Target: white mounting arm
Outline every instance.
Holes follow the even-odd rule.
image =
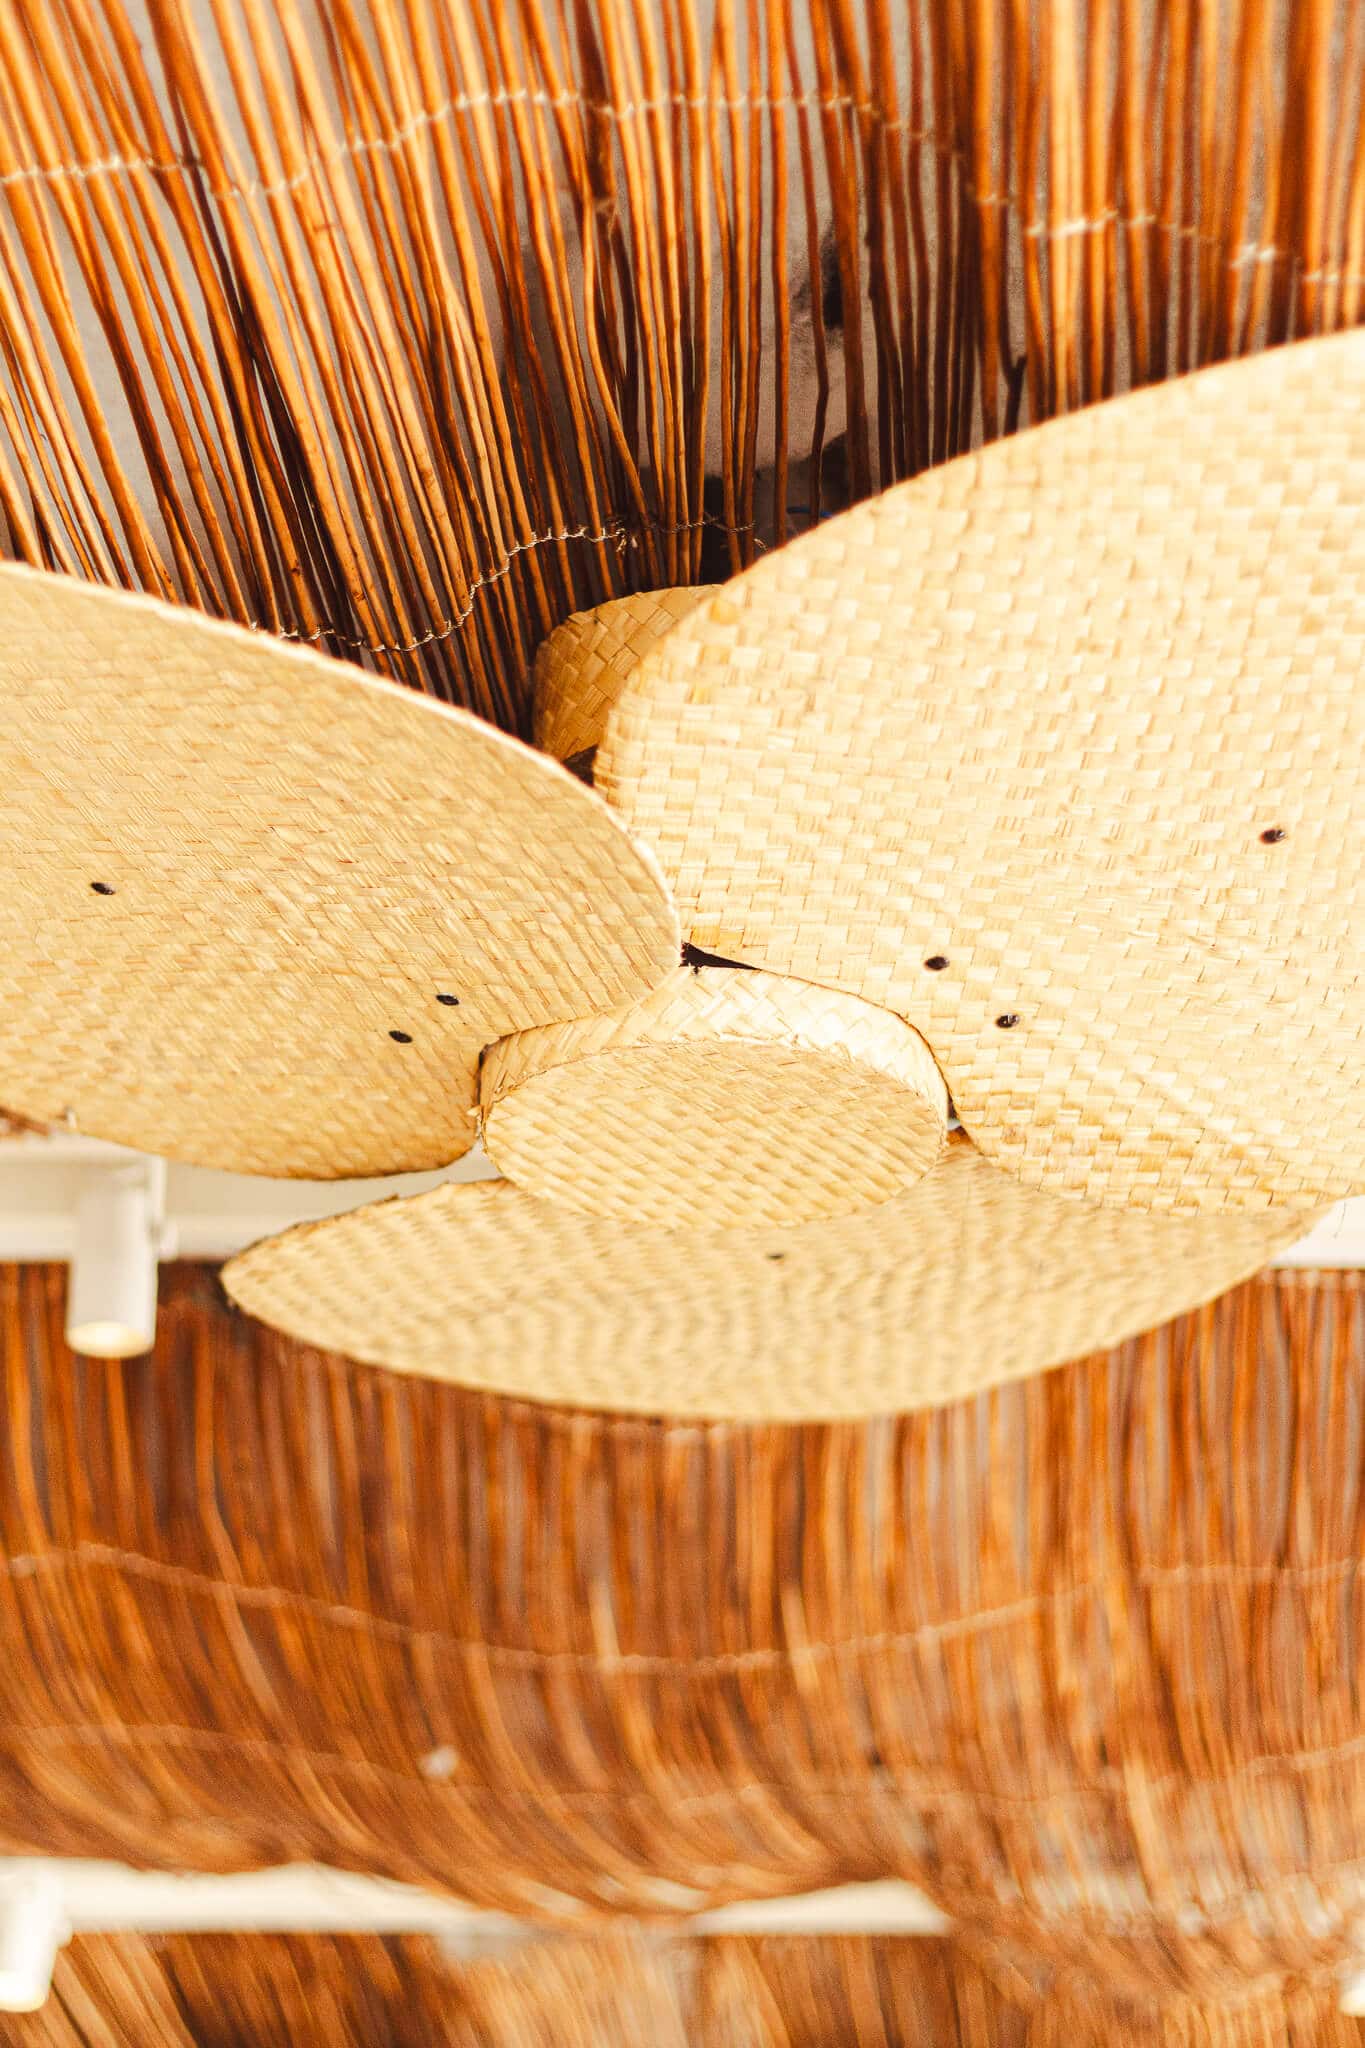
[[[414,1934],[436,1937],[453,1953],[468,1955],[544,1937],[550,1929],[412,1887],[317,1866],[295,1865],[229,1877],[142,1872],[116,1863],[70,1859],[0,1859],[0,2011],[35,2011],[47,1997],[57,1952],[75,1933],[99,1931]],[[680,1921],[677,1930],[688,1934],[940,1934],[950,1925],[928,1899],[907,1884],[886,1881],[722,1908]],[[603,1922],[583,1909],[583,1933],[599,1931]]]
[[[155,1338],[159,1258],[173,1255],[175,1241],[165,1226],[166,1167],[163,1160],[129,1155],[87,1167],[77,1205],[66,1323],[66,1340],[72,1351],[102,1358],[128,1358],[150,1351]]]

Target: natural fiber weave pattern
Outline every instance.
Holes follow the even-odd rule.
[[[947,1132],[948,1095],[927,1047],[901,1020],[847,996],[774,976],[712,967],[683,967],[640,1001],[580,1022],[520,1033],[488,1051],[479,1076],[484,1142],[490,1157],[519,1187],[588,1214],[644,1225],[689,1225],[707,1232],[738,1226],[787,1224],[850,1213],[888,1200],[923,1177],[940,1158]]]
[[[1218,357],[1358,320],[1365,306],[1361,218],[1361,24],[1353,0],[1107,1],[843,0],[837,9],[802,0],[597,0],[563,11],[538,0],[181,0],[6,0],[0,154],[0,544],[32,563],[139,587],[354,656],[514,724],[527,718],[532,650],[568,612],[632,589],[723,572],[843,504],[1011,427]]]
[[[1111,1997],[1036,1966],[1028,1972],[956,1941],[877,1937],[688,1940],[656,1935],[528,1942],[502,1958],[458,1963],[426,1940],[300,1936],[80,1937],[59,1957],[51,2003],[38,2016],[0,2016],[0,2048],[351,2048],[748,2048],[1114,2048],[1358,2048],[1365,2028],[1337,2013],[1334,1983],[1293,1984],[1270,1995],[1161,2009]]]
[[[328,1178],[444,1165],[472,1143],[478,1055],[509,1030],[577,1014],[643,991],[677,959],[676,924],[654,871],[592,795],[541,757],[477,721],[374,681],[354,668],[150,602],[11,567],[0,572],[0,867],[0,1084],[9,1108],[146,1150],[234,1170]]]
[[[228,1263],[223,1282],[241,1308],[295,1337],[365,1362],[530,1399],[657,1415],[777,1420],[880,1414],[942,1404],[1103,1347],[1222,1293],[1302,1232],[1299,1219],[1266,1214],[1176,1218],[1092,1207],[1030,1190],[986,1163],[966,1138],[955,1132],[936,1171],[879,1208],[782,1229],[679,1230],[580,1215],[507,1184],[445,1185],[423,1195],[375,1204],[261,1243]]]
[[[696,608],[704,594],[691,586],[639,593],[574,615],[552,633],[537,652],[534,669],[533,730],[536,744],[562,761],[584,754],[600,743],[609,713],[633,669],[665,632]]]
[[[647,655],[616,707],[596,763],[596,784],[660,859],[698,948],[857,994],[906,1016],[934,1050],[963,1124],[994,1161],[1037,1187],[1160,1209],[1299,1207],[1365,1187],[1365,519],[1365,334],[1275,352],[1117,401],[982,451],[831,521],[714,596]]]
[[[584,1912],[656,1914],[894,1874],[925,1886],[965,1932],[1144,2004],[1246,2000],[1352,1959],[1365,1895],[1358,1850],[1365,1791],[1361,1696],[1365,1276],[1278,1271],[1146,1339],[948,1410],[862,1426],[747,1429],[612,1422],[492,1400],[307,1353],[225,1310],[209,1273],[167,1267],[156,1354],[112,1372],[65,1350],[61,1269],[0,1269],[0,1364],[8,1428],[0,1438],[0,1806],[4,1847],[214,1869],[313,1859],[453,1889],[474,1902],[583,1930]]]

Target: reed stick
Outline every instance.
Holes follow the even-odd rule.
[[[533,648],[572,609],[627,590],[725,575],[841,504],[1038,418],[1218,358],[1356,320],[1365,299],[1365,73],[1361,0],[695,0],[597,0],[590,6],[438,0],[140,0],[1,0],[0,17],[0,547],[27,562],[157,592],[344,655],[524,731]]]

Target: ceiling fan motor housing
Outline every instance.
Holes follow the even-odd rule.
[[[485,1145],[493,1161],[524,1188],[592,1213],[657,1224],[715,1226],[797,1223],[881,1204],[919,1180],[936,1165],[945,1143],[949,1108],[946,1087],[927,1045],[902,1019],[861,1000],[774,974],[685,964],[644,999],[583,1020],[527,1030],[505,1039],[485,1055],[480,1079]]]

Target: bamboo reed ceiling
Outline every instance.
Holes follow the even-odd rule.
[[[1121,2040],[1132,2048],[1359,2048],[1365,2027],[1337,2013],[1333,1986],[1300,1984],[1270,2002],[1255,1997],[1219,2012],[1125,2004],[950,1942],[901,1939],[556,1940],[483,1961],[456,1964],[431,1943],[414,1940],[201,1936],[192,1938],[83,1937],[59,1959],[52,2002],[40,2016],[0,2019],[5,2048],[323,2048],[641,2048],[850,2048],[1091,2048]]]
[[[936,1413],[837,1428],[672,1427],[521,1407],[309,1353],[228,1312],[208,1268],[167,1267],[156,1354],[113,1370],[65,1352],[60,1270],[0,1268],[0,1841],[6,1849],[223,1870],[308,1858],[446,1888],[577,1938],[458,1970],[421,1944],[82,1940],[63,1959],[48,2012],[0,2022],[0,2043],[307,2041],[625,2043],[1061,2048],[1114,2039],[1174,2048],[1352,2048],[1361,2031],[1335,2014],[1335,1972],[1360,1958],[1365,1518],[1365,1279],[1279,1272],[1120,1350]],[[160,594],[350,658],[525,732],[534,648],[572,609],[637,589],[718,579],[848,502],[997,435],[1148,380],[1359,320],[1365,312],[1365,0],[0,0],[0,552],[60,572]],[[910,1878],[955,1917],[954,1943],[704,1944],[612,1934],[614,1922],[886,1875]]]
[[[1359,319],[1365,287],[1365,18],[1358,0],[621,0],[0,0],[0,542],[27,561],[158,592],[331,649],[522,728],[533,646],[570,609],[629,589],[715,577],[838,505],[1011,427],[1223,355]]]
[[[0,1825],[7,1850],[104,1856],[212,1871],[312,1859],[433,1885],[559,1928],[622,1913],[658,1918],[733,1900],[893,1875],[921,1884],[966,1931],[1129,2001],[1246,2000],[1350,1961],[1361,1907],[1361,1559],[1365,1541],[1365,1280],[1357,1274],[1272,1273],[1160,1333],[955,1408],[862,1426],[676,1427],[521,1407],[308,1354],[225,1309],[210,1271],[168,1267],[157,1353],[117,1369],[71,1358],[61,1342],[63,1281],[58,1268],[0,1273],[7,1429],[0,1456]]]

